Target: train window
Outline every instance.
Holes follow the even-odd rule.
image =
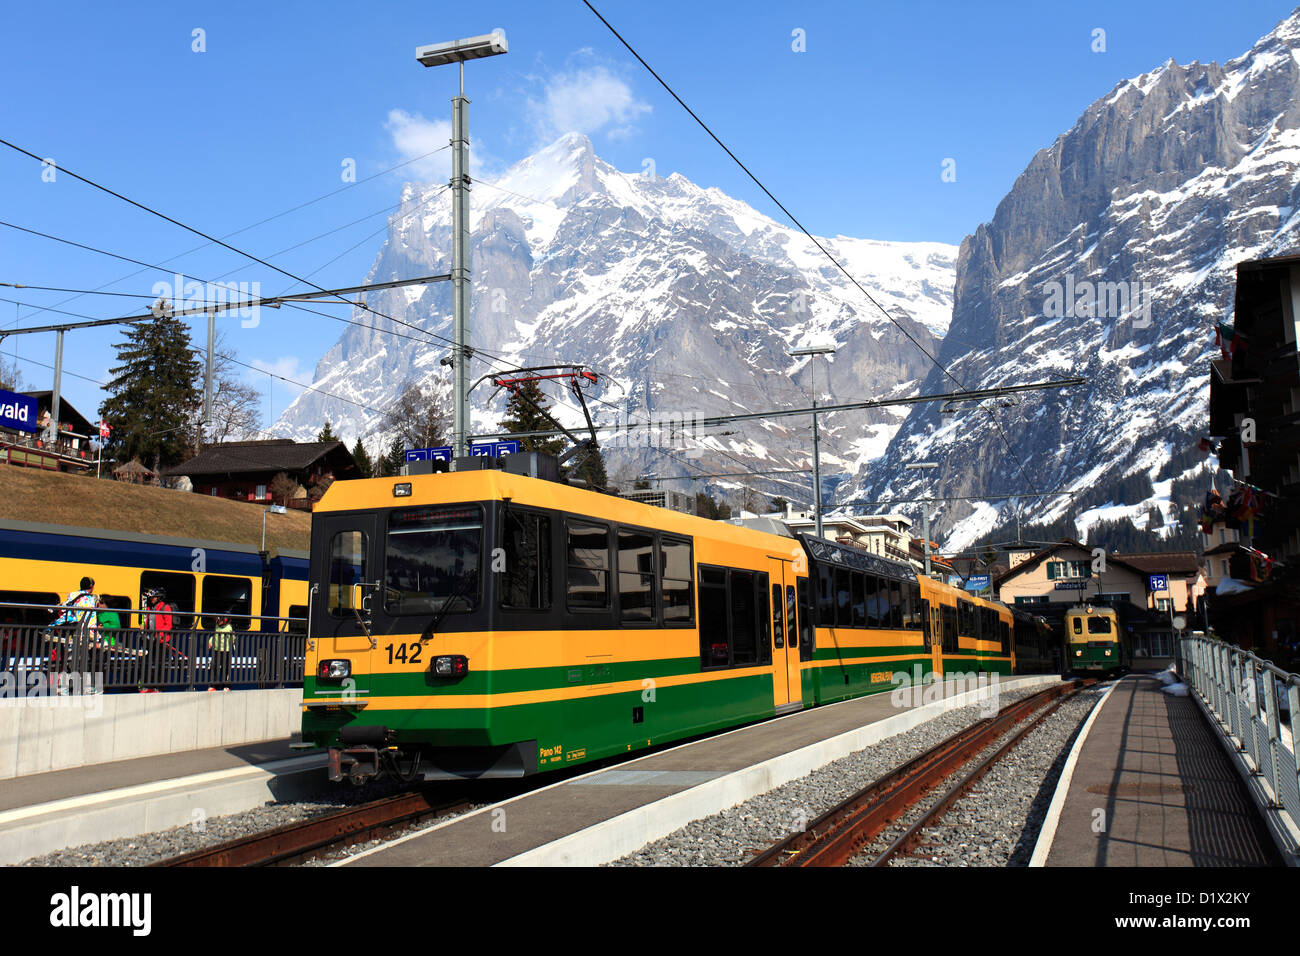
[[[1008,654],[1010,651],[1010,628],[1006,622],[999,620],[999,625],[1001,652],[1003,654]]]
[[[690,541],[666,537],[661,539],[660,552],[661,594],[664,623],[690,623],[693,619],[692,596],[692,546]]]
[[[957,609],[951,606],[943,605],[940,610],[940,621],[942,629],[942,650],[946,653],[955,653],[958,649],[958,630]]]
[[[724,569],[701,566],[699,570],[698,602],[699,606],[699,632],[702,668],[724,667],[730,664],[727,586],[727,573]]]
[[[817,622],[824,627],[834,626],[835,621],[835,603],[833,577],[833,571],[830,567],[818,564],[817,569],[818,594]]]
[[[223,615],[231,618],[231,623],[236,631],[248,630],[251,611],[251,581],[247,578],[219,576],[210,574],[205,576],[202,584],[201,627],[209,630],[216,626],[215,615]]]
[[[1075,634],[1083,634],[1082,621],[1079,617],[1075,617],[1072,622],[1072,629]]]
[[[772,660],[772,649],[771,645],[772,637],[769,625],[769,608],[768,585],[769,577],[766,572],[759,572],[754,575],[754,589],[752,593],[758,608],[755,619],[758,626],[756,637],[759,664],[770,664]]]
[[[285,624],[285,632],[292,634],[305,634],[307,629],[307,621],[308,607],[304,605],[290,605],[287,610],[287,615],[289,619]]]
[[[889,628],[901,629],[903,624],[903,610],[902,603],[901,582],[892,579],[889,583],[890,590],[889,595]]]
[[[811,660],[815,649],[815,629],[813,621],[813,606],[811,584],[809,578],[798,578],[797,583],[797,590],[799,609],[799,639],[800,661],[806,661]]]
[[[354,530],[336,532],[329,548],[328,589],[328,609],[330,614],[336,617],[351,617],[355,609],[359,609],[361,605],[360,586],[366,575],[366,537],[363,532]]]
[[[570,520],[568,524],[567,557],[567,600],[569,609],[603,609],[609,607],[609,572],[611,564],[607,525]]]
[[[752,572],[732,570],[730,574],[730,594],[732,663],[740,666],[758,663],[760,655],[755,640],[758,630],[755,617],[754,576]],[[766,623],[766,612],[759,618]],[[763,593],[766,605],[766,588]]]
[[[852,627],[850,572],[843,568],[837,568],[835,573],[836,614],[835,624],[840,627]]]
[[[59,604],[64,599],[54,592],[0,591],[0,624],[6,624],[32,626],[42,626],[50,623],[54,615],[48,608]],[[41,605],[41,607],[10,607],[4,605]]]
[[[548,516],[510,509],[505,513],[502,523],[502,543],[504,568],[498,579],[500,586],[500,606],[507,609],[544,610],[551,608],[552,598],[551,552],[551,521]]]
[[[654,566],[654,539],[652,533],[622,529],[617,533],[618,547],[618,572],[621,619],[627,623],[653,622],[655,618],[654,597],[656,570]]]
[[[165,595],[165,603],[173,609],[172,626],[173,630],[183,630],[192,626],[192,618],[187,614],[183,615],[179,612],[193,612],[195,608],[195,580],[192,574],[145,571],[141,575],[141,586],[140,607],[147,607],[143,594],[152,589],[161,588]]]
[[[1112,633],[1110,618],[1105,617],[1088,617],[1088,632],[1091,634],[1108,634]]]
[[[773,583],[772,588],[771,608],[772,616],[772,629],[775,647],[779,649],[785,647],[785,633],[782,618],[781,586]]]
[[[385,611],[392,616],[425,615],[437,613],[467,613],[478,607],[480,592],[480,555],[482,548],[483,512],[480,506],[452,508],[425,507],[395,511],[389,513],[385,540],[383,592]]]
[[[852,626],[856,628],[864,628],[866,624],[866,613],[864,591],[864,574],[857,572],[851,572],[852,606]]]
[[[910,616],[906,625],[909,629],[924,630],[924,614],[919,585],[910,581],[907,585],[907,591],[910,610]]]
[[[796,601],[795,588],[791,585],[787,585],[786,592],[786,626],[788,642],[790,646],[794,645],[797,639],[796,634]]]
[[[865,627],[870,628],[880,628],[882,621],[880,586],[882,580],[874,575],[865,575]]]

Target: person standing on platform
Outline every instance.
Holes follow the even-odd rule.
[[[212,672],[214,685],[220,685],[222,691],[229,692],[232,669],[233,648],[235,640],[234,630],[229,617],[225,615],[221,615],[216,618],[216,626],[214,632],[208,641],[208,646],[212,651]],[[212,692],[218,690],[218,686],[210,686],[207,691]]]

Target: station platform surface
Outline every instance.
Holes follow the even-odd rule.
[[[443,824],[423,830],[336,864],[350,866],[491,866],[632,811],[728,775],[911,710],[892,701],[890,692],[883,693],[808,709],[673,747],[532,791],[496,806],[484,808]],[[956,695],[953,684],[944,684],[944,697]],[[700,816],[717,812],[708,808]]]
[[[1120,681],[1104,701],[1082,747],[1045,865],[1087,867],[1224,867],[1281,865],[1281,861],[1236,769],[1193,699],[1163,693],[1161,682],[1146,676],[1132,675]]]
[[[141,757],[22,776],[0,782],[0,812],[62,800],[201,774],[259,765],[324,752],[320,750],[290,750],[291,745],[301,738],[294,737],[247,744]]]

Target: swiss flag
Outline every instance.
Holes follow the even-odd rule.
[[[106,438],[110,437],[111,427],[106,421],[101,420],[99,424],[99,434],[101,438]]]

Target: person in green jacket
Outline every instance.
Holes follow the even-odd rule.
[[[229,692],[232,666],[233,649],[235,641],[234,630],[228,615],[218,615],[214,631],[208,642],[208,646],[212,651],[212,672],[214,684],[222,684],[221,690]],[[209,686],[208,691],[216,691],[218,686]]]
[[[120,616],[116,610],[108,608],[102,596],[97,603],[97,623],[98,637],[101,642],[109,647],[115,647],[117,642],[117,632],[121,627]]]

